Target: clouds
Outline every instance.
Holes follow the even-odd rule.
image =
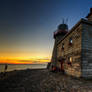
[[[39,64],[43,64],[51,61],[49,60],[51,59],[44,58],[46,59],[41,59],[29,60],[19,60],[20,63],[26,63]]]
[[[14,59],[0,59],[0,64],[6,64],[4,63],[13,64],[45,64],[51,60],[45,58],[43,59],[35,59],[31,60],[33,59],[27,59],[29,60],[25,59],[27,60],[21,59],[22,60]]]

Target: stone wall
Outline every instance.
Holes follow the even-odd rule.
[[[91,14],[89,18],[88,16],[88,20],[91,21],[92,21],[92,16]]]
[[[64,35],[61,34],[55,37],[53,52],[52,53],[51,64],[50,68],[52,68],[52,66],[56,66],[57,64],[56,60],[57,62],[57,44],[60,40],[61,39],[62,39]]]
[[[82,76],[81,75],[81,31],[82,25],[80,25],[69,34],[59,43],[57,49],[58,47],[57,52],[57,58],[61,57],[65,58],[64,63],[64,69],[66,73],[67,74],[78,77]],[[68,65],[69,60],[70,56],[72,58],[71,65]],[[72,45],[69,45],[69,39],[72,38]],[[57,61],[57,67],[60,67],[60,62]],[[62,49],[62,44],[64,44],[64,49]]]
[[[88,18],[89,21],[92,21],[92,16],[91,14]]]
[[[82,37],[82,76],[85,77],[89,78],[92,77],[92,25],[84,24],[83,23]]]

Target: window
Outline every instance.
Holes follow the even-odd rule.
[[[69,58],[68,56],[68,62],[72,62],[73,60],[74,59],[70,56]]]
[[[71,36],[69,40],[69,45],[72,45],[73,41]]]
[[[62,43],[62,48],[64,51],[64,43]]]
[[[72,57],[68,57],[68,61],[67,64],[71,66],[72,66],[73,57],[72,59]]]
[[[71,56],[69,59],[70,63],[71,62],[73,61]]]

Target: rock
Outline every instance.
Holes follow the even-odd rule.
[[[77,79],[70,76],[64,75],[63,74],[59,72],[60,73],[54,73],[50,72],[46,69],[39,69],[41,70],[37,69],[38,70],[34,69],[36,70],[31,69],[33,70],[16,71],[13,72],[8,74],[8,73],[6,74],[10,75],[6,78],[2,80],[0,80],[0,92],[92,92],[92,83],[91,79],[90,81],[88,81],[84,79]]]
[[[23,87],[18,87],[20,88],[16,88],[12,89],[12,92],[25,92],[25,88]]]

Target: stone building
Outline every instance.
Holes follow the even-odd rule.
[[[77,24],[75,24],[71,30],[68,30],[68,26],[65,24],[64,23],[59,25],[57,30],[58,31],[54,32],[54,37],[55,41],[52,55],[51,63],[50,67],[52,68],[52,66],[57,67],[57,68],[62,70],[63,69],[66,74],[77,77],[83,77],[88,78],[92,77],[92,9],[91,7],[90,12],[86,17],[87,18],[81,19],[80,20]]]

